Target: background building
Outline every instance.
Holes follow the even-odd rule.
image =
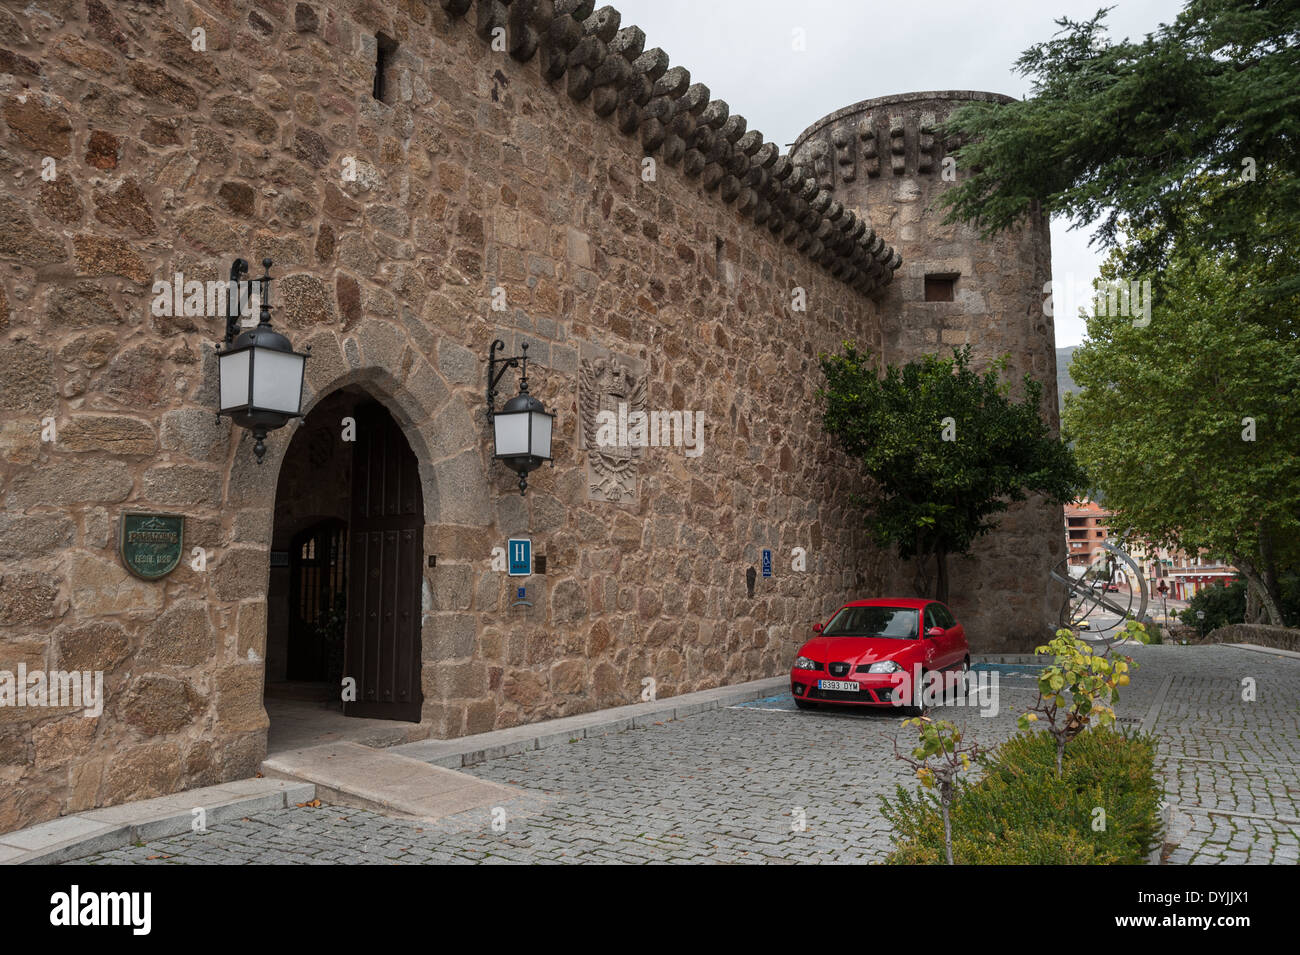
[[[1188,600],[1206,586],[1226,586],[1240,575],[1233,566],[1206,558],[1204,554],[1190,555],[1181,550],[1153,546],[1138,539],[1125,543],[1125,550],[1141,567],[1148,583],[1148,590],[1154,599],[1161,581],[1165,582],[1168,599],[1182,602]],[[1112,514],[1094,501],[1083,499],[1064,508],[1067,542],[1072,567],[1085,568],[1104,551],[1102,544],[1109,539],[1108,522]]]
[[[1107,521],[1111,514],[1094,501],[1082,499],[1064,508],[1066,540],[1071,567],[1085,568],[1104,552],[1103,544],[1107,541],[1109,532]]]

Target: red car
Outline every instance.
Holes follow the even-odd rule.
[[[839,609],[826,624],[812,627],[816,636],[801,647],[791,670],[791,690],[799,709],[815,708],[820,703],[908,707],[915,714],[922,708],[912,704],[928,674],[943,671],[948,684],[964,694],[971,660],[963,627],[942,602],[920,599],[880,598],[850,602]]]

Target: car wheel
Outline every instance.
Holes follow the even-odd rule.
[[[797,698],[793,698],[797,708],[801,710],[807,710],[816,709],[817,705],[815,702]]]

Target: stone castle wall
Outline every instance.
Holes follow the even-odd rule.
[[[0,668],[103,670],[108,699],[97,719],[70,709],[0,708],[0,832],[68,812],[249,776],[265,753],[266,598],[276,482],[294,427],[271,434],[265,464],[255,464],[248,434],[214,418],[219,317],[154,314],[155,281],[223,281],[234,258],[273,259],[275,322],[300,347],[309,345],[306,409],[343,386],[360,386],[393,411],[421,463],[428,556],[424,582],[422,735],[452,736],[634,701],[651,675],[661,697],[782,672],[814,619],[885,582],[886,559],[867,544],[848,500],[859,480],[816,428],[817,354],[849,338],[884,348],[878,293],[899,265],[898,254],[857,219],[796,180],[789,160],[607,13],[570,3],[538,4],[412,0],[47,1],[0,9],[0,483]],[[705,454],[649,447],[617,500],[591,490],[590,453],[579,446],[579,379],[600,359],[613,360],[646,383],[646,408],[705,412]],[[483,393],[488,345],[530,343],[532,389],[557,415],[555,466],[533,473],[527,498],[491,456]],[[116,552],[116,524],[124,509],[184,513],[186,541],[181,567],[156,583],[128,576]],[[527,579],[533,611],[510,610],[513,581],[489,568],[490,549],[524,533],[548,559],[547,574]],[[769,546],[777,572],[747,596],[744,574]],[[792,548],[807,548],[807,572],[790,571]],[[807,311],[791,310],[794,288],[805,290]],[[658,160],[655,180],[643,180],[647,152]],[[203,570],[190,566],[193,546],[208,554]]]
[[[1043,311],[1043,287],[1050,278],[1050,239],[1047,217],[1037,212],[1017,228],[985,241],[972,224],[943,224],[946,210],[936,201],[966,175],[940,129],[952,110],[970,101],[1005,102],[1008,97],[982,92],[948,91],[892,95],[858,102],[820,119],[801,134],[790,151],[793,162],[837,200],[866,219],[883,241],[899,250],[903,265],[880,297],[884,362],[899,365],[923,355],[971,345],[973,363],[981,369],[1004,354],[1014,393],[1020,394],[1020,379],[1027,373],[1043,385],[1042,412],[1055,430],[1058,425],[1053,319]],[[1025,647],[1047,626],[1045,600],[1048,569],[1065,557],[1062,508],[1033,497],[1002,515],[997,532],[980,540],[969,558],[949,558],[951,607],[966,626],[972,645],[985,649]],[[952,301],[926,301],[925,276],[954,278]],[[886,585],[903,593],[913,586],[913,568],[897,565]]]

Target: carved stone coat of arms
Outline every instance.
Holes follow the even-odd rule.
[[[600,358],[593,360],[583,359],[580,364],[579,408],[581,428],[581,446],[586,452],[588,500],[628,503],[636,499],[637,462],[641,453],[639,448],[629,446],[625,439],[626,425],[618,429],[617,422],[627,422],[627,416],[634,412],[645,412],[646,379],[635,374],[630,367],[614,358]]]

